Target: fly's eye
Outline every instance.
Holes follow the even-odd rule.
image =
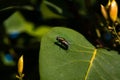
[[[56,38],[57,42],[55,42],[55,44],[66,50],[68,49],[69,45],[69,43],[62,37],[58,37]]]

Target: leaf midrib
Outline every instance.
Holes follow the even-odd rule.
[[[90,60],[88,68],[86,73],[85,78],[84,80],[87,80],[88,76],[92,66],[94,60],[96,56],[97,50],[98,49],[94,49],[93,55]]]

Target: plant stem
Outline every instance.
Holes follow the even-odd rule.
[[[113,29],[115,33],[116,37],[117,36],[119,44],[120,44],[120,37],[117,33],[114,25],[113,24]]]

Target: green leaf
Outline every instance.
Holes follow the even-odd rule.
[[[64,17],[55,13],[54,13],[50,10],[49,9],[45,4],[49,4],[48,3],[50,4],[49,2],[45,1],[43,1],[40,7],[41,13],[42,13],[42,17],[45,19],[56,18],[64,18]],[[61,12],[61,9],[57,8],[59,12],[60,10]],[[52,5],[52,2],[51,4]]]
[[[26,22],[24,18],[20,13],[21,12],[17,11],[16,12],[9,17],[9,18],[4,21],[4,23],[6,30],[7,33],[16,32],[20,32],[25,30]]]
[[[16,32],[20,33],[25,32],[32,36],[39,38],[51,29],[50,28],[49,26],[42,25],[37,28],[34,29],[34,27],[33,23],[31,23],[25,20],[21,13],[18,11],[17,11],[7,19],[4,21],[4,25],[7,33],[10,34]]]
[[[52,0],[43,0],[44,3],[48,8],[49,9],[56,14],[57,14],[67,17],[73,17],[73,16],[69,10],[69,5],[67,5],[68,3],[67,4],[65,0],[58,0],[60,1]]]
[[[118,53],[114,51],[108,51],[104,49],[97,49],[85,39],[85,37],[73,30],[65,28],[55,27],[57,28],[54,28],[44,36],[42,37],[41,44],[39,60],[40,66],[39,65],[40,75],[40,80],[119,80],[120,78],[120,59],[120,55],[116,54]],[[59,45],[56,45],[55,42],[59,42],[56,39],[57,36],[65,38],[65,39],[69,44],[68,50],[66,50]]]

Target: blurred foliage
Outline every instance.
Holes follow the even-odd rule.
[[[113,49],[119,51],[120,51],[120,45],[119,45],[115,47],[111,44],[112,39],[110,34],[101,27],[100,23],[101,19],[104,23],[104,19],[102,17],[100,10],[100,4],[106,5],[108,1],[108,0],[58,0],[1,0],[0,3],[0,54],[0,71],[1,71],[0,75],[0,79],[5,80],[16,80],[15,76],[17,72],[17,65],[16,65],[19,58],[23,53],[24,57],[24,71],[23,71],[25,75],[24,79],[27,80],[39,80],[38,64],[38,57],[40,46],[41,39],[43,35],[50,31],[52,27],[58,26],[67,27],[73,29],[82,34],[95,46],[102,46],[102,48],[106,48],[110,50]],[[100,38],[98,37],[96,32],[96,28],[99,28],[101,32],[102,37]],[[120,27],[117,27],[118,32],[120,31]],[[116,0],[119,6],[120,1]],[[119,12],[118,15],[119,17]]]

